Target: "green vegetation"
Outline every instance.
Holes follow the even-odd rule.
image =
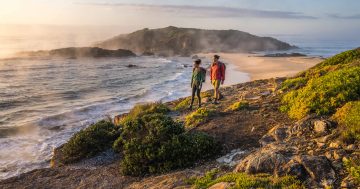
[[[174,110],[178,111],[179,110],[184,110],[188,108],[191,102],[191,97],[188,97],[186,98],[180,102],[175,106]],[[212,96],[211,92],[207,91],[206,92],[202,92],[201,94],[201,98],[205,98],[210,97]],[[197,105],[198,104],[198,100],[196,97],[194,100],[194,105]]]
[[[200,124],[207,122],[209,119],[209,117],[215,114],[215,111],[211,109],[205,108],[200,108],[190,114],[186,116],[185,121],[186,128],[187,127],[195,127],[199,125]]]
[[[198,189],[204,189],[209,187],[217,183],[223,182],[234,183],[234,185],[232,188],[236,189],[251,188],[272,188],[277,189],[286,188],[290,189],[304,188],[300,181],[296,180],[295,177],[290,176],[278,177],[274,177],[270,175],[266,174],[249,175],[245,173],[228,173],[224,175],[217,177],[218,172],[216,169],[208,172],[203,177],[199,177],[191,178],[188,182]]]
[[[281,110],[288,113],[291,118],[300,119],[312,113],[319,115],[330,115],[334,113],[336,109],[348,102],[360,99],[360,85],[358,84],[360,81],[360,48],[344,52],[326,60],[310,69],[301,73],[297,77],[286,80],[282,85],[282,89],[288,92],[282,98],[283,107],[281,105]]]
[[[351,142],[358,141],[360,140],[360,101],[355,101],[353,102],[349,102],[339,109],[337,111],[333,116],[334,119],[338,122],[341,127],[342,131],[342,135],[345,141]]]
[[[360,184],[360,162],[358,159],[357,161],[353,159],[344,159],[344,164],[348,172],[354,180],[357,183],[355,184]]]
[[[113,147],[117,152],[121,152],[124,156],[121,162],[121,170],[123,174],[136,176],[155,173],[163,173],[178,168],[187,167],[192,165],[199,160],[210,158],[220,152],[220,145],[211,137],[202,133],[185,133],[184,126],[176,122],[170,117],[166,115],[164,105],[158,104],[148,104],[146,105],[140,105],[130,112],[128,116],[124,118],[121,126],[122,128],[120,137],[114,143]]]
[[[243,110],[249,108],[249,103],[247,101],[244,100],[236,102],[227,108],[227,110],[237,111],[239,110]]]
[[[75,162],[81,159],[91,157],[95,155],[100,152],[104,151],[105,149],[110,148],[115,139],[119,136],[120,132],[119,132],[118,128],[115,127],[111,121],[102,120],[77,133],[65,144],[61,150],[63,154],[61,161],[64,163],[70,163]]]
[[[316,113],[317,115],[321,115],[330,114],[334,113],[336,109],[344,104],[349,101],[356,100],[360,98],[360,67],[352,67],[335,71],[327,74],[321,77],[309,80],[306,86],[300,89],[291,91],[283,97],[282,101],[285,105],[281,107],[281,110],[288,112],[290,117],[300,119],[311,113]]]

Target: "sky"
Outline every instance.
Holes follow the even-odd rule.
[[[28,25],[33,26],[37,25],[76,26],[88,26],[102,28],[115,28],[117,33],[125,33],[144,28],[157,28],[169,26],[188,27],[210,29],[236,29],[260,35],[306,35],[314,37],[348,39],[359,38],[360,30],[360,0],[354,0],[232,0],[128,0],[0,0],[0,26],[4,31],[8,25]]]

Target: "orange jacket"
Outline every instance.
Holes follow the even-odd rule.
[[[210,69],[210,80],[220,80],[224,81],[225,79],[225,67],[224,63],[220,62],[216,62],[218,63],[213,63]]]

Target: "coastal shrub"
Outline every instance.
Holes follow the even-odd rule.
[[[236,102],[227,108],[229,110],[235,111],[242,110],[249,108],[249,102],[248,102],[244,100]]]
[[[210,158],[220,151],[220,145],[211,137],[203,133],[186,133],[183,125],[172,120],[172,118],[162,113],[155,112],[149,113],[140,113],[132,114],[130,119],[126,119],[123,123],[120,137],[114,142],[113,147],[116,151],[123,154],[123,158],[120,164],[121,172],[126,175],[142,176],[143,175],[157,173],[163,173],[178,168],[187,167],[192,165],[199,160]]]
[[[64,163],[70,163],[75,162],[84,158],[92,157],[98,153],[110,148],[115,139],[120,135],[119,129],[110,121],[102,120],[80,131],[70,138],[70,140],[66,143],[64,145],[61,150],[63,156],[60,160]]]
[[[289,188],[295,189],[299,188],[304,188],[304,187],[299,180],[292,176],[275,177],[267,174],[263,174],[251,175],[244,173],[228,173],[224,175],[217,177],[218,171],[212,170],[208,172],[202,177],[196,177],[189,179],[189,183],[193,185],[197,189],[205,189],[210,187],[218,183],[223,182],[234,183],[234,186],[232,188],[238,189],[249,188],[272,188],[276,189]]]
[[[353,67],[360,66],[360,48],[352,50],[350,50],[339,54],[325,60],[311,68],[305,71],[299,73],[296,77],[285,80],[282,84],[281,90],[285,91],[291,89],[298,89],[303,87],[306,86],[307,82],[312,79],[318,78],[334,71],[340,70],[341,69]]]
[[[211,116],[215,114],[215,111],[211,109],[206,108],[202,107],[204,108],[200,108],[190,114],[186,116],[185,121],[185,126],[188,127],[195,127],[199,125],[200,124],[204,123],[208,121],[210,117]]]
[[[356,100],[360,98],[360,67],[350,67],[331,72],[321,77],[309,80],[306,86],[297,90],[293,90],[284,95],[282,99],[283,104],[280,109],[288,113],[288,115],[292,118],[300,119],[311,113],[315,113],[318,115],[330,114],[334,113],[336,109],[344,104],[349,101]]]
[[[360,48],[356,49],[343,52],[332,57],[327,59],[299,75],[305,77],[308,79],[319,77],[324,75],[332,71],[335,71],[344,68],[356,66],[359,64],[357,63],[360,59]]]
[[[174,110],[178,111],[179,110],[183,110],[187,109],[190,105],[191,101],[191,97],[188,97],[186,98],[177,104],[174,108]],[[202,92],[201,94],[201,98],[205,98],[213,96],[212,95],[210,91],[205,91],[207,92]],[[198,103],[198,101],[197,96],[194,100],[194,105],[197,105]]]
[[[336,112],[333,116],[334,119],[338,122],[341,127],[342,131],[342,135],[345,141],[351,142],[358,141],[360,140],[360,101],[352,101],[354,102],[349,102],[339,109]]]

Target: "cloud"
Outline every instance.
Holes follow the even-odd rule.
[[[346,16],[335,14],[330,14],[328,15],[330,18],[341,19],[360,19],[360,14],[350,15],[351,16]]]
[[[293,19],[317,19],[317,17],[305,15],[300,12],[275,11],[252,9],[237,8],[221,6],[203,6],[181,5],[165,5],[143,4],[136,4],[114,3],[76,3],[83,5],[99,6],[116,7],[120,7],[133,8],[148,11],[166,12],[171,13],[180,14],[184,16],[194,16],[207,18],[208,17],[227,18],[234,17],[232,18],[239,17],[267,18]]]

